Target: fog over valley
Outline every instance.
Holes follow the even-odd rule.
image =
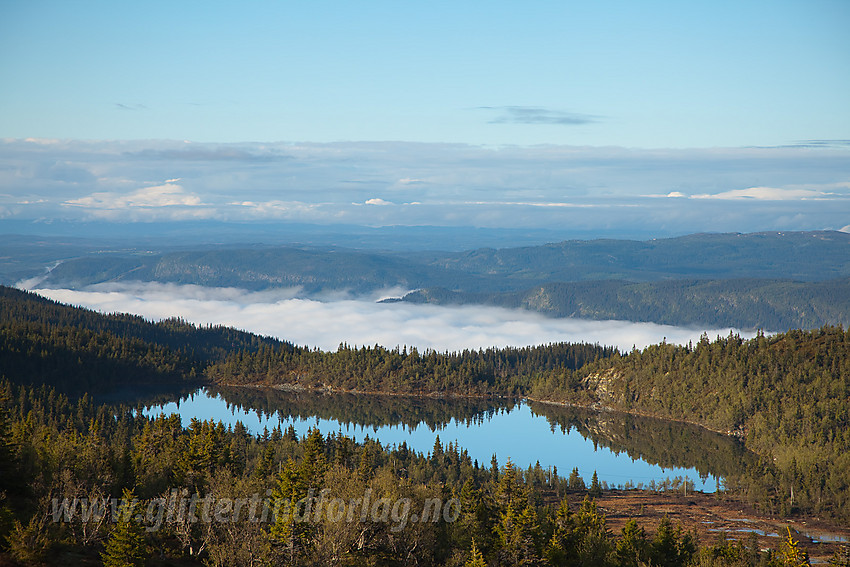
[[[343,342],[353,345],[412,346],[440,351],[544,344],[554,342],[584,342],[611,345],[625,351],[661,342],[684,344],[697,341],[704,331],[711,338],[728,335],[731,329],[689,328],[623,321],[597,321],[569,318],[551,318],[528,311],[476,305],[448,306],[377,302],[382,298],[401,295],[403,290],[386,290],[381,293],[353,298],[342,295],[308,299],[296,296],[298,289],[280,289],[256,292],[238,289],[155,283],[127,282],[91,286],[83,290],[57,289],[36,289],[32,291],[54,300],[107,313],[128,312],[153,320],[180,317],[199,325],[225,325],[290,341],[299,345],[334,350]],[[755,333],[740,333],[747,338]]]

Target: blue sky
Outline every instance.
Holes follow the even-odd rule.
[[[845,1],[651,2],[322,2],[82,2],[6,0],[0,6],[0,136],[89,139],[172,139],[202,142],[338,141],[391,140],[499,145],[548,144],[666,148],[792,144],[803,140],[850,139],[850,3]]]
[[[371,226],[420,225],[558,229],[563,234],[638,234],[648,237],[711,231],[850,229],[850,5],[849,1],[571,2],[83,2],[0,1],[0,233],[3,219],[115,222],[191,221],[344,223]]]

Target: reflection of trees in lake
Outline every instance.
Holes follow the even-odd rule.
[[[107,390],[93,394],[88,394],[96,403],[111,404],[120,404],[127,406],[150,408],[184,400],[189,398],[198,391],[198,384],[180,384],[176,386],[159,384],[141,384],[134,386],[121,386],[112,390]],[[85,392],[78,392],[78,396]]]
[[[221,396],[229,406],[257,412],[262,418],[276,414],[304,419],[318,418],[337,421],[344,425],[355,425],[370,428],[402,425],[407,428],[414,429],[423,424],[433,431],[442,429],[453,420],[468,426],[481,425],[498,412],[514,410],[516,401],[473,398],[435,398],[350,394],[280,391],[275,389],[265,389],[222,387],[208,388],[210,395]]]
[[[552,429],[568,433],[573,429],[596,444],[609,448],[616,453],[625,452],[631,457],[665,468],[695,468],[704,479],[710,475],[728,478],[741,472],[756,458],[736,440],[692,425],[614,412],[601,412],[584,409],[529,402],[532,413],[547,418]],[[255,411],[262,417],[272,416],[279,411],[280,415],[308,419],[316,418],[338,421],[343,424],[373,428],[402,425],[411,430],[424,424],[432,431],[442,429],[453,420],[471,426],[481,426],[498,412],[513,410],[517,405],[515,401],[468,398],[435,398],[303,392],[291,392],[269,389],[215,387],[209,389],[210,394],[220,396],[232,407]]]
[[[617,453],[626,452],[629,456],[664,468],[679,467],[696,469],[704,480],[710,475],[727,478],[738,475],[757,459],[756,455],[748,451],[735,439],[693,425],[610,411],[599,411],[534,402],[530,402],[529,406],[534,413],[547,419],[553,431],[560,429],[565,434],[574,428],[584,437]]]

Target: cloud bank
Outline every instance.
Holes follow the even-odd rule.
[[[711,337],[728,334],[731,329],[691,329],[648,323],[548,318],[533,312],[484,306],[463,306],[453,307],[396,303],[376,303],[377,296],[355,300],[320,301],[295,297],[297,289],[251,292],[233,288],[210,288],[198,286],[155,283],[124,283],[93,286],[87,290],[45,289],[34,290],[45,297],[107,313],[130,312],[154,320],[177,316],[197,324],[220,324],[287,340],[299,345],[316,346],[324,350],[334,350],[343,342],[353,345],[412,346],[440,351],[543,344],[560,341],[597,343],[616,346],[624,351],[663,341],[681,344],[697,340],[704,331]]]
[[[0,217],[18,220],[61,221],[160,221],[207,220],[242,223],[253,221],[378,226],[425,226],[569,230],[577,234],[618,232],[649,237],[698,232],[837,229],[847,225],[850,199],[850,149],[818,149],[793,147],[680,150],[641,150],[562,146],[502,147],[391,142],[307,144],[284,143],[200,144],[178,141],[116,141],[0,140]],[[512,109],[512,115],[539,121],[571,120],[542,109]]]

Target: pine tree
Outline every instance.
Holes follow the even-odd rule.
[[[810,563],[806,551],[799,548],[799,543],[793,539],[789,526],[787,528],[788,534],[782,544],[780,551],[780,557],[782,561],[782,565],[789,567],[809,567]]]
[[[314,488],[318,491],[322,488],[325,473],[327,469],[327,463],[325,453],[325,442],[324,437],[319,429],[312,429],[308,434],[304,442],[304,456],[299,470],[299,474],[302,484],[305,489]]]
[[[10,438],[8,413],[4,406],[7,402],[5,392],[0,392],[0,542],[13,527],[13,513],[8,504],[9,495],[23,493],[22,479],[21,475],[17,474],[17,457],[9,440]]]
[[[669,518],[665,515],[660,521],[657,528],[655,536],[651,544],[651,555],[653,563],[665,567],[678,564],[678,542],[675,530]]]
[[[368,446],[364,444],[360,452],[360,456],[357,471],[357,475],[360,480],[365,483],[371,479],[373,472],[372,461],[370,455]]]
[[[594,498],[602,497],[602,489],[597,476],[597,472],[594,470],[592,477],[591,484],[589,491],[589,495]]]
[[[526,503],[521,513],[516,513],[512,504],[509,504],[505,510],[500,516],[500,520],[495,529],[501,554],[506,563],[512,565],[533,565],[539,562],[535,540],[535,536],[539,530],[535,511]]]
[[[569,565],[571,558],[575,557],[577,542],[577,535],[575,529],[575,523],[566,498],[563,498],[555,514],[555,519],[554,532],[546,548],[546,558],[552,567],[558,567],[564,565]]]
[[[502,506],[514,506],[515,508],[522,509],[527,499],[525,488],[521,483],[521,477],[512,461],[509,457],[500,476],[497,491],[497,499]]]
[[[596,502],[586,495],[575,517],[577,547],[578,557],[581,565],[607,565],[608,556],[611,551],[610,534],[607,528],[605,515],[599,512]]]
[[[457,536],[457,540],[461,547],[466,547],[470,539],[478,544],[483,544],[485,549],[489,547],[488,543],[492,534],[492,530],[489,525],[490,515],[483,500],[481,491],[476,488],[472,479],[467,479],[460,492],[461,508],[461,515],[455,523]]]
[[[305,492],[302,485],[294,462],[290,458],[278,475],[277,483],[273,491],[272,496],[275,513],[274,523],[269,532],[273,541],[283,545],[289,558],[289,563],[294,565],[302,544],[301,537],[304,526],[297,521],[296,512],[296,507]]]
[[[117,522],[106,544],[105,550],[101,555],[105,567],[140,567],[144,564],[146,556],[146,549],[142,527],[133,518],[134,497],[133,491],[125,490],[122,504],[119,509]]]
[[[571,472],[568,478],[568,488],[571,490],[585,490],[586,486],[581,476],[577,467],[575,467]]]
[[[638,525],[634,519],[630,519],[622,529],[622,539],[619,540],[616,546],[616,556],[620,565],[624,567],[637,567],[647,562],[648,548],[648,543],[644,529]]]
[[[487,565],[483,555],[477,547],[474,538],[473,538],[471,546],[470,559],[464,563],[464,567],[487,567]]]

